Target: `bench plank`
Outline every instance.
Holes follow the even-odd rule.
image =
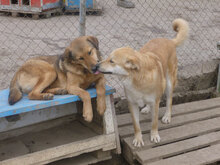
[[[24,95],[22,99],[19,102],[12,106],[8,104],[8,101],[9,89],[5,89],[5,90],[0,91],[0,117],[4,117],[22,113],[32,111],[49,107],[53,106],[60,105],[72,102],[80,101],[81,100],[78,96],[74,95],[55,95],[53,100],[44,101],[40,100],[29,100],[27,96],[28,95]],[[91,88],[87,90],[92,98],[95,98],[97,95],[96,90],[95,88]],[[106,86],[106,95],[109,95],[114,93],[115,91],[114,89],[108,86]]]

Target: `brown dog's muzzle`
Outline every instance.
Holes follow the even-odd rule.
[[[98,64],[91,67],[92,68],[92,72],[95,73],[98,69],[99,65],[98,67]]]
[[[95,74],[99,74],[101,72],[97,69],[99,69],[99,63],[93,66],[92,67],[92,72]]]

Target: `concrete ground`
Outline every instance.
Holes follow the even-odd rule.
[[[116,1],[98,0],[98,4],[103,7],[103,14],[100,16],[87,16],[86,25],[86,34],[97,36],[100,42],[100,48],[105,59],[110,52],[116,48],[124,46],[129,46],[138,49],[150,39],[157,37],[165,37],[172,38],[175,34],[172,28],[172,21],[176,18],[180,17],[185,19],[189,22],[190,30],[190,36],[188,40],[182,47],[178,48],[178,53],[179,65],[180,71],[183,66],[209,61],[213,59],[220,58],[220,54],[216,48],[216,44],[220,37],[220,5],[219,0],[196,0],[174,1],[169,0],[163,1],[156,0],[140,1],[133,1],[136,6],[134,9],[125,9],[117,6]],[[79,25],[79,17],[75,15],[63,15],[45,19],[33,20],[30,18],[5,16],[4,14],[0,14],[0,71],[0,89],[7,88],[14,73],[21,64],[28,58],[39,55],[50,55],[63,53],[65,48],[73,39],[79,35],[78,29]],[[123,96],[123,90],[116,77],[108,77],[108,82],[117,89],[117,96]],[[192,70],[187,73],[190,77],[192,71]]]

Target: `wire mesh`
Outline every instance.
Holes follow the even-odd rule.
[[[139,50],[145,43],[151,39],[159,37],[173,38],[176,35],[172,28],[172,21],[176,18],[183,18],[189,22],[190,30],[190,35],[185,44],[177,49],[178,65],[180,68],[187,65],[194,65],[215,59],[220,58],[219,50],[217,52],[216,44],[220,39],[220,5],[219,0],[165,0],[161,1],[157,0],[129,0],[135,4],[135,8],[129,9],[117,6],[117,0],[96,0],[97,8],[102,8],[102,15],[95,15],[94,12],[87,12],[86,19],[86,35],[94,35],[99,39],[100,47],[104,59],[115,49],[120,47],[129,46],[137,50]],[[63,53],[66,46],[75,38],[79,36],[79,16],[62,14],[59,16],[55,16],[45,19],[34,20],[27,15],[14,18],[1,13],[0,18],[0,58],[0,89],[7,88],[13,75],[20,65],[26,60],[31,57],[41,55],[51,55]],[[116,88],[117,92],[116,96],[124,97],[123,87],[115,76],[107,76],[108,84]]]

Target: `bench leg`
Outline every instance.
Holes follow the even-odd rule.
[[[108,134],[115,133],[116,143],[116,153],[119,154],[121,153],[121,150],[119,136],[117,122],[116,117],[114,105],[114,102],[113,95],[109,95],[107,96],[106,97],[106,110],[104,114],[103,120],[104,134]]]

